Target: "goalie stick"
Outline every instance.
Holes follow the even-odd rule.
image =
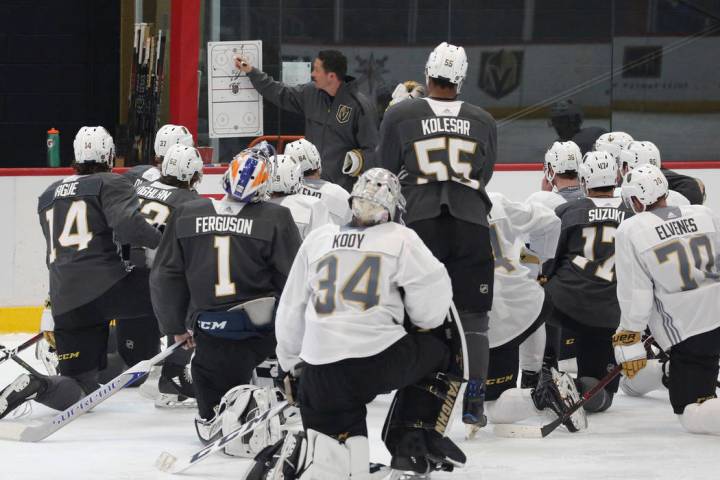
[[[0,350],[0,364],[13,357],[23,350],[33,345],[39,341],[43,336],[42,331],[36,335],[32,337],[20,345],[12,349],[6,349],[4,348]]]
[[[43,440],[106,400],[126,386],[130,385],[148,373],[151,367],[166,358],[185,341],[174,344],[150,359],[142,361],[119,375],[109,382],[103,385],[74,404],[50,419],[35,425],[17,422],[0,422],[0,438],[28,442],[37,442]]]
[[[203,460],[212,454],[220,450],[230,442],[238,437],[246,435],[268,420],[278,415],[290,405],[286,400],[277,404],[251,420],[242,425],[228,434],[220,438],[194,453],[191,457],[180,461],[176,456],[166,452],[162,452],[156,461],[155,465],[159,470],[173,474],[176,474],[184,471]]]
[[[542,438],[546,437],[572,416],[576,411],[580,409],[616,377],[622,370],[622,365],[618,364],[612,369],[594,386],[583,394],[581,400],[573,406],[561,416],[549,423],[541,427],[529,425],[509,424],[499,424],[495,425],[494,430],[495,435],[502,437],[517,438]],[[650,336],[643,342],[646,346],[651,344],[654,337]]]

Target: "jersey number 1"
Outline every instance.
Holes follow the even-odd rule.
[[[87,248],[93,236],[88,227],[87,212],[87,204],[82,200],[78,200],[73,202],[68,210],[64,223],[63,229],[58,238],[58,242],[61,246],[66,247],[77,246],[77,250],[83,250]],[[47,210],[45,215],[48,223],[49,251],[49,263],[53,263],[56,258],[56,250],[54,246],[54,208]]]

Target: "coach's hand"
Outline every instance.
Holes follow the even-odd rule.
[[[647,365],[647,353],[641,341],[642,333],[624,330],[619,330],[613,335],[612,340],[616,360],[622,367],[622,372],[626,377],[631,379],[641,370]]]
[[[246,56],[239,55],[234,57],[234,64],[236,69],[245,73],[249,73],[253,67],[250,63]]]

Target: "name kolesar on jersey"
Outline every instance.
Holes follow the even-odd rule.
[[[425,136],[441,132],[452,133],[470,136],[470,121],[452,117],[435,117],[437,118],[432,118],[421,120],[421,125],[423,133]]]
[[[195,229],[196,233],[204,233],[213,232],[230,233],[246,235],[252,235],[253,220],[251,219],[228,216],[203,216],[195,218]]]

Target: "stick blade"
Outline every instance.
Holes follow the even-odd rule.
[[[494,434],[499,437],[508,438],[543,438],[541,427],[529,425],[509,424],[496,424],[494,427]]]
[[[165,472],[171,472],[171,471],[178,458],[168,452],[163,451],[156,460],[155,467],[159,470]]]

